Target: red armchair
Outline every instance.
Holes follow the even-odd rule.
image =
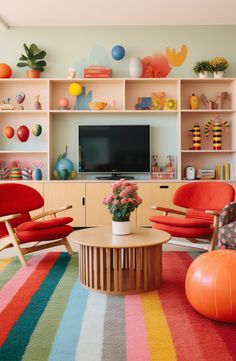
[[[227,183],[219,182],[199,182],[195,183],[191,183],[180,186],[176,191],[173,197],[173,203],[178,206],[186,209],[185,211],[181,211],[167,208],[153,206],[152,209],[163,211],[164,215],[157,215],[150,217],[150,220],[153,224],[153,228],[169,232],[174,237],[187,239],[191,242],[176,240],[170,240],[169,243],[178,245],[198,248],[208,250],[213,250],[215,247],[217,239],[218,227],[218,221],[221,210],[226,204],[234,200],[235,192],[233,187]],[[184,216],[180,218],[167,215],[170,213],[182,216]],[[202,240],[206,240],[204,244]]]
[[[22,265],[26,265],[24,255],[35,251],[64,244],[69,253],[72,254],[73,252],[69,243],[66,237],[74,230],[69,224],[73,219],[70,217],[64,217],[56,218],[57,213],[70,208],[70,206],[42,213],[34,217],[31,217],[29,212],[41,208],[44,204],[44,200],[40,194],[34,189],[28,186],[20,184],[7,184],[0,184],[0,251],[10,247],[14,247]],[[26,247],[22,247],[25,243],[37,242],[34,245]],[[38,221],[39,219],[50,215],[51,219]]]

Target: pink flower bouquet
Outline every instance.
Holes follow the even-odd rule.
[[[112,215],[112,220],[118,222],[130,221],[130,214],[142,203],[142,199],[138,196],[137,192],[138,188],[135,183],[131,183],[123,179],[122,179],[112,184],[112,192],[103,199],[103,204],[107,205],[109,210]]]

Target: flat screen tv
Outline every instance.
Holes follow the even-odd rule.
[[[79,172],[94,173],[108,173],[112,174],[121,173],[142,173],[150,172],[150,126],[148,125],[94,125],[81,125],[78,130],[79,144]]]

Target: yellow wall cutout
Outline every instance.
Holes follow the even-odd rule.
[[[166,48],[166,55],[169,65],[176,66],[181,66],[184,62],[187,56],[188,50],[187,46],[186,45],[182,45],[181,50],[180,52],[176,52],[176,50],[174,47],[171,51],[170,48]]]

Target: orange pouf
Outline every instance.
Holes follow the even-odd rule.
[[[220,250],[206,253],[201,255],[194,260],[187,271],[185,286],[186,295],[190,303],[194,309],[203,315],[211,319],[228,322],[236,322],[236,252],[229,250]]]
[[[0,63],[0,78],[10,78],[12,75],[12,71],[11,67],[7,64],[3,63]]]

